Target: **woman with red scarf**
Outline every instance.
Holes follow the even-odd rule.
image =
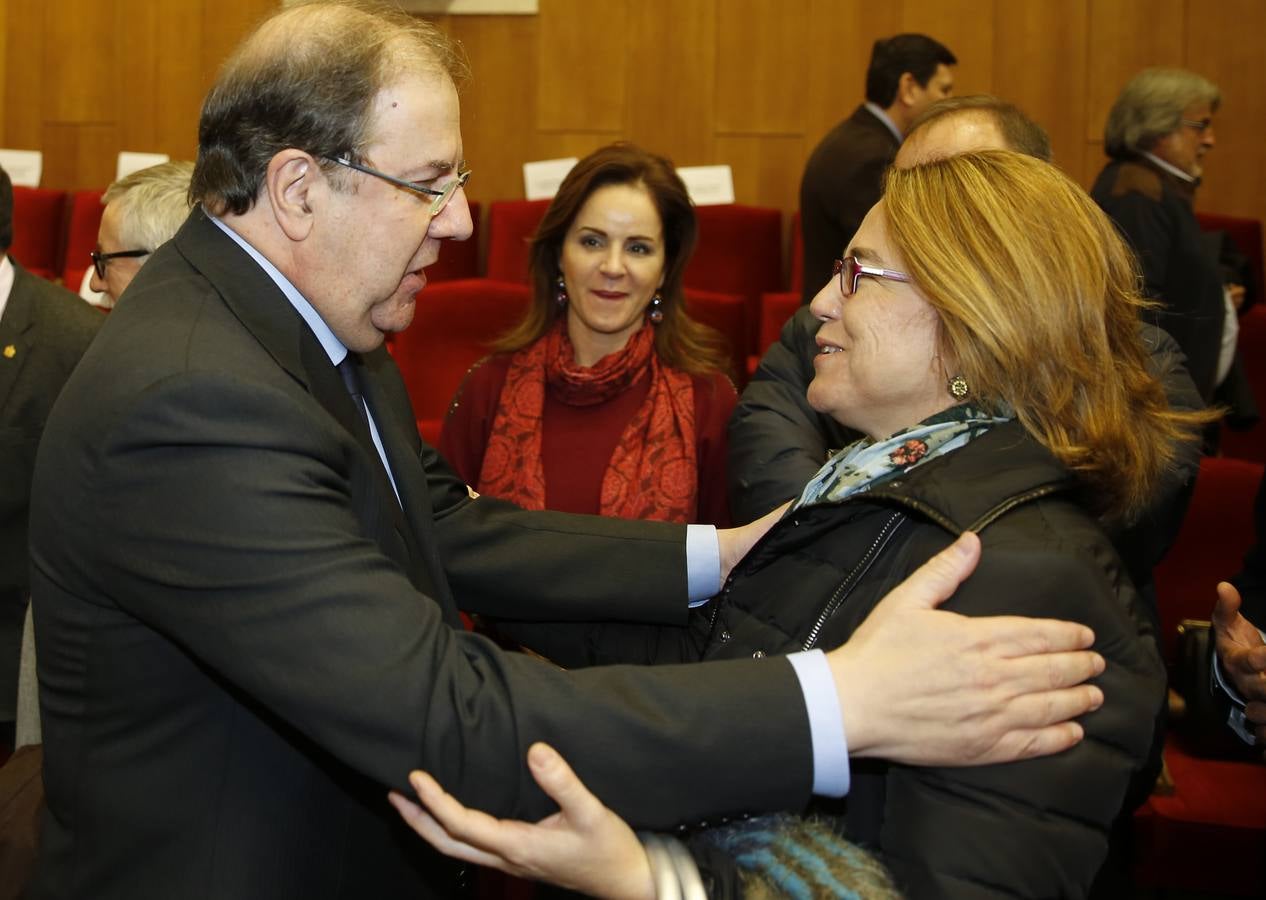
[[[725,428],[736,401],[735,389],[725,373],[728,357],[718,335],[686,316],[681,278],[696,241],[696,220],[685,188],[669,161],[622,142],[596,150],[572,168],[543,218],[530,252],[534,300],[526,318],[498,343],[499,352],[473,366],[453,401],[439,442],[442,453],[474,489],[530,508],[680,522],[729,523],[725,478]]]

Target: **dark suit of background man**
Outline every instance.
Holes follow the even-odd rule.
[[[12,746],[16,705],[18,659],[29,588],[28,511],[35,452],[52,404],[102,322],[102,316],[70,292],[27,272],[7,254],[13,235],[13,189],[8,175],[0,168],[0,755]]]
[[[505,618],[603,618],[684,624],[690,579],[710,594],[752,533],[689,532],[685,526],[527,512],[488,498],[475,499],[433,449],[420,442],[402,379],[382,347],[384,333],[405,328],[442,240],[469,237],[453,47],[432,25],[384,7],[292,5],[265,22],[228,62],[204,103],[191,193],[201,201],[174,238],[152,253],[72,377],[49,421],[37,460],[32,497],[32,578],[48,805],[34,896],[42,898],[413,898],[451,894],[454,873],[401,824],[385,798],[415,768],[428,768],[463,802],[503,815],[537,819],[553,808],[525,770],[527,747],[549,741],[620,814],[652,828],[743,809],[800,808],[813,792],[844,793],[848,752],[882,754],[899,761],[986,762],[1070,746],[1077,729],[1057,722],[1089,710],[1098,693],[1090,686],[1020,697],[1024,684],[1074,685],[1094,673],[1091,655],[1072,652],[994,663],[1013,646],[1089,646],[1076,626],[1008,625],[931,610],[871,616],[868,639],[826,654],[651,669],[612,667],[567,673],[460,629],[459,606]]]
[[[865,102],[823,137],[808,160],[801,182],[800,207],[804,249],[802,301],[807,304],[830,278],[833,260],[839,258],[869,209],[880,199],[883,174],[892,162],[908,126],[928,105],[953,93],[953,74],[950,68],[958,62],[952,52],[932,38],[919,34],[902,34],[875,42],[867,74]]]

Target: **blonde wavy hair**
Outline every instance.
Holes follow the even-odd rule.
[[[890,234],[915,282],[939,315],[943,356],[968,380],[974,403],[994,411],[1012,410],[1022,426],[1081,479],[1089,505],[1105,520],[1127,521],[1146,504],[1182,442],[1194,439],[1197,429],[1215,415],[1172,411],[1161,384],[1150,374],[1139,332],[1139,312],[1152,304],[1139,295],[1141,281],[1134,258],[1107,217],[1080,187],[1051,165],[1018,153],[998,150],[959,155],[888,173],[884,203]]]

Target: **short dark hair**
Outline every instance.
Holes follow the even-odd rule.
[[[609,185],[639,185],[646,189],[658,213],[663,233],[665,253],[664,281],[660,291],[664,319],[656,328],[656,351],[662,361],[683,371],[700,374],[712,370],[726,370],[731,366],[719,335],[686,315],[683,277],[697,240],[697,220],[688,192],[670,160],[624,141],[602,147],[580,160],[565,177],[533,237],[530,252],[532,303],[527,317],[497,345],[500,350],[511,351],[527,346],[545,334],[562,313],[555,296],[564,239],[581,209],[596,190]]]
[[[921,34],[909,33],[878,40],[874,43],[866,80],[866,99],[885,109],[894,102],[902,73],[910,72],[920,86],[926,86],[939,65],[952,66],[958,61],[950,50],[936,40]]]
[[[991,95],[980,94],[947,98],[937,101],[923,111],[911,124],[907,133],[907,137],[938,119],[957,114],[977,113],[987,117],[995,123],[1008,148],[1020,153],[1048,162],[1052,162],[1053,154],[1049,137],[1043,128],[1027,116],[1015,105]]]
[[[374,101],[382,89],[409,71],[433,71],[456,82],[465,77],[466,64],[457,47],[433,25],[389,7],[363,2],[316,2],[288,8],[263,22],[226,63],[203,105],[199,127],[199,148],[189,196],[215,214],[248,212],[258,197],[270,159],[285,148],[299,148],[317,158],[326,171],[334,170],[330,158],[346,156],[358,162],[367,142]]]
[[[12,243],[13,233],[12,229],[13,209],[13,192],[11,180],[4,168],[0,166],[0,253],[6,252]]]

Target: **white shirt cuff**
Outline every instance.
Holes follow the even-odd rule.
[[[716,529],[713,525],[687,524],[686,553],[689,607],[700,606],[719,592],[721,587],[719,542]]]
[[[844,729],[838,694],[825,654],[821,649],[791,654],[787,657],[799,680],[808,713],[813,753],[813,794],[830,797],[844,797],[850,789],[850,772],[847,741]]]

